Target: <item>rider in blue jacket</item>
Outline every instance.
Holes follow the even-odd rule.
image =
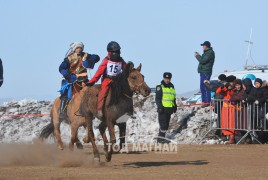
[[[61,101],[60,108],[60,118],[64,118],[65,114],[64,114],[67,107],[69,101],[75,93],[79,92],[85,85],[85,84],[88,80],[87,69],[93,69],[95,64],[96,63],[100,60],[100,56],[93,54],[89,54],[85,52],[83,52],[84,48],[84,44],[81,42],[75,42],[73,43],[72,43],[70,48],[71,52],[65,57],[64,61],[60,64],[59,69],[59,71],[63,76],[61,92],[61,98],[60,96]]]

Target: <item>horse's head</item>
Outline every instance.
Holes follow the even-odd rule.
[[[131,64],[129,70],[128,83],[131,91],[135,92],[136,93],[140,94],[145,97],[149,95],[151,91],[151,90],[145,82],[144,80],[144,76],[141,73],[141,64],[136,68],[134,68],[134,64]]]

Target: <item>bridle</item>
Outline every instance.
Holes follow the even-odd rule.
[[[134,85],[133,89],[134,87],[134,91],[132,91],[138,94],[140,94],[140,90],[141,86],[143,86],[145,82],[144,81],[139,84],[138,85]],[[128,81],[129,86],[131,84],[129,80]]]

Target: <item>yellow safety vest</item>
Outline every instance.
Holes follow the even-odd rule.
[[[170,87],[166,87],[162,85],[161,84],[162,90],[162,94],[163,92],[162,99],[162,103],[163,107],[168,107],[166,108],[174,107],[174,101],[176,97],[176,92],[174,88],[172,87],[168,88]]]

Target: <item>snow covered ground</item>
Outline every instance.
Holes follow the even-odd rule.
[[[12,115],[25,114],[49,114],[53,102],[30,100],[22,100],[20,101],[13,101],[4,103],[0,107],[0,143],[31,143],[36,139],[37,139],[43,127],[45,127],[50,121],[50,116],[36,117],[30,117],[14,116]],[[172,115],[170,127],[166,137],[172,139],[173,143],[181,144],[198,143],[203,136],[209,129],[211,116],[215,118],[215,115],[211,115],[208,107],[199,109],[188,107],[180,107],[176,113]],[[152,94],[145,98],[138,96],[134,96],[134,108],[136,119],[129,118],[127,122],[127,128],[126,139],[127,143],[135,143],[140,142],[153,143],[155,142],[154,137],[156,137],[159,129],[158,120],[154,98],[156,97]],[[68,143],[70,139],[70,129],[69,125],[63,122],[61,125],[61,135],[64,143]],[[103,144],[102,139],[99,133],[98,128],[99,120],[95,119],[93,124],[95,136],[98,144]],[[77,136],[81,139],[86,135],[85,130],[81,127]],[[54,143],[55,141],[52,137],[46,141],[49,143]],[[217,141],[209,140],[204,143],[218,143]],[[178,104],[182,106],[182,102],[178,98]],[[116,132],[118,138],[118,129],[116,125]]]

